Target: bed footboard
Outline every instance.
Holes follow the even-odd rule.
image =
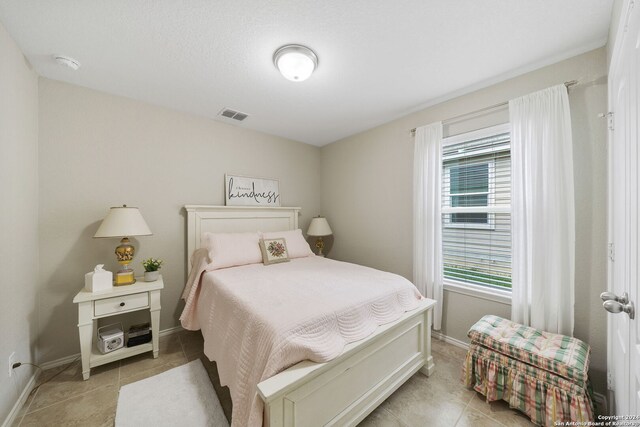
[[[361,421],[418,370],[429,376],[433,372],[434,366],[431,350],[431,314],[435,301],[427,299],[422,301],[419,308],[407,313],[397,321],[381,326],[371,337],[348,345],[340,356],[329,362],[320,364],[304,361],[259,384],[258,389],[265,406],[264,425],[268,427],[326,425],[352,426]]]

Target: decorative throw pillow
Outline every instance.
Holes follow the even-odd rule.
[[[296,229],[294,230],[290,230],[275,232],[262,232],[262,238],[265,239],[282,238],[286,240],[289,259],[313,256],[315,255],[311,249],[308,243],[303,236],[301,229]]]
[[[267,265],[277,263],[286,262],[290,261],[287,250],[286,241],[284,238],[276,238],[272,239],[260,239],[260,249],[262,253],[262,257],[264,265]]]

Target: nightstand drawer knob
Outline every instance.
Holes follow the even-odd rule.
[[[119,305],[121,306],[119,307],[124,307],[125,306],[125,302],[121,302]]]

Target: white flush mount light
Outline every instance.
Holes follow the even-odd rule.
[[[273,59],[275,65],[284,77],[291,81],[298,82],[308,79],[318,66],[318,57],[312,50],[305,46],[293,44],[280,47],[274,54]]]
[[[73,58],[67,56],[59,55],[54,55],[53,57],[58,64],[68,67],[74,70],[74,71],[79,69],[81,65],[78,61]]]

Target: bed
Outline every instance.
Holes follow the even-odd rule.
[[[430,376],[434,368],[431,352],[431,310],[436,301],[421,299],[406,303],[409,311],[399,310],[391,322],[381,314],[375,327],[367,331],[362,339],[362,331],[356,331],[354,341],[339,345],[339,352],[335,352],[336,345],[327,344],[327,354],[313,357],[322,362],[313,362],[303,358],[287,360],[282,371],[247,383],[261,410],[262,419],[264,426],[354,425],[363,419],[418,370]],[[191,254],[200,248],[202,235],[208,232],[227,233],[294,230],[298,228],[299,208],[225,207],[187,205],[187,253]],[[272,274],[294,274],[301,271],[316,271],[319,276],[323,270],[348,273],[355,268],[365,278],[368,274],[392,282],[391,274],[350,264],[327,260],[314,256],[267,268],[259,265],[220,270],[202,275],[201,287],[192,293],[201,297],[190,310],[196,313],[196,304],[205,304],[199,308],[200,322],[211,324],[212,320],[203,315],[209,304],[213,305],[217,299],[224,299],[220,290],[240,288],[236,285],[225,287],[225,283],[235,275],[250,282],[261,279],[257,272],[267,270]],[[204,326],[205,352],[212,359],[223,359],[233,353],[234,346],[223,349],[216,343],[208,343]],[[297,349],[299,344],[287,339],[278,342],[278,347],[289,346],[283,354],[290,355],[289,349]],[[229,329],[240,328],[241,321],[236,319],[229,322]],[[214,286],[206,281],[217,282],[215,297],[206,292]],[[255,310],[266,315],[269,305]],[[260,425],[253,416],[249,425]],[[406,296],[397,298],[400,302],[407,300]],[[244,320],[246,313],[237,315]],[[192,326],[200,327],[197,321]],[[343,298],[349,298],[348,292]]]

